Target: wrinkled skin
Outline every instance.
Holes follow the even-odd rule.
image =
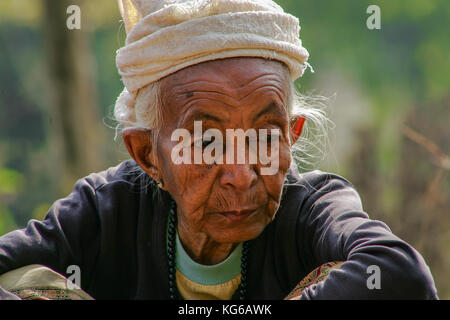
[[[164,78],[161,82],[164,124],[156,142],[149,133],[137,130],[128,130],[123,133],[124,140],[130,154],[143,169],[157,181],[163,181],[163,188],[169,192],[177,203],[178,230],[181,241],[188,254],[196,261],[203,264],[215,264],[224,260],[238,243],[257,237],[272,220],[278,208],[284,179],[291,162],[290,148],[293,138],[292,131],[298,118],[290,122],[285,108],[290,79],[288,70],[282,63],[258,58],[232,58],[206,62],[186,68]],[[202,121],[203,131],[213,128],[219,129],[225,135],[225,129],[279,129],[281,134],[279,144],[279,169],[275,175],[260,175],[261,164],[238,164],[174,164],[171,158],[172,148],[179,142],[170,140],[173,131],[178,128],[193,130],[195,120]]]

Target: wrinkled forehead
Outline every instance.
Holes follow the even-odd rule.
[[[168,103],[175,103],[179,100],[196,92],[218,90],[228,93],[237,99],[250,93],[252,89],[264,87],[276,89],[285,98],[287,94],[289,86],[290,76],[289,70],[285,64],[281,62],[262,58],[246,57],[238,57],[219,60],[215,60],[202,63],[188,67],[166,77],[161,82],[161,91],[163,100]]]

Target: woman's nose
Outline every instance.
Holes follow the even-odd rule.
[[[227,188],[233,188],[238,191],[242,191],[247,190],[253,186],[256,182],[258,178],[254,165],[248,164],[226,164],[221,167],[220,182],[221,186]]]

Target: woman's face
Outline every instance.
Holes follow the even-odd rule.
[[[233,58],[207,62],[184,69],[163,79],[161,85],[162,93],[164,126],[160,132],[157,144],[158,169],[164,182],[165,187],[177,203],[179,224],[188,230],[204,233],[217,242],[224,243],[236,243],[256,238],[273,218],[279,205],[283,182],[291,161],[289,134],[289,123],[286,109],[289,75],[281,63],[258,58]],[[259,160],[255,163],[249,160],[249,155],[252,151],[248,148],[251,138],[246,145],[241,145],[235,140],[233,161],[226,161],[225,154],[232,150],[230,140],[227,140],[227,129],[241,129],[245,132],[249,129],[268,129],[269,134],[274,128],[279,130],[279,141],[278,150],[271,152],[271,144],[275,143],[274,138],[266,144],[271,160],[276,161],[276,171],[271,174],[263,174],[262,169],[267,168],[269,164],[262,165]],[[223,136],[223,164],[194,163],[195,147],[203,152],[209,143],[204,141],[201,145],[194,146],[194,121],[201,121],[202,133],[209,129],[218,129]],[[173,160],[173,150],[183,139],[172,139],[172,135],[176,129],[185,129],[192,135],[191,156],[191,163],[176,164]],[[245,163],[239,163],[236,158],[240,148],[245,148]]]

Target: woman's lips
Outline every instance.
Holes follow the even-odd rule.
[[[257,211],[258,208],[252,208],[254,209],[236,210],[221,212],[216,212],[219,214],[223,216],[229,220],[233,222],[239,222],[244,220]]]

